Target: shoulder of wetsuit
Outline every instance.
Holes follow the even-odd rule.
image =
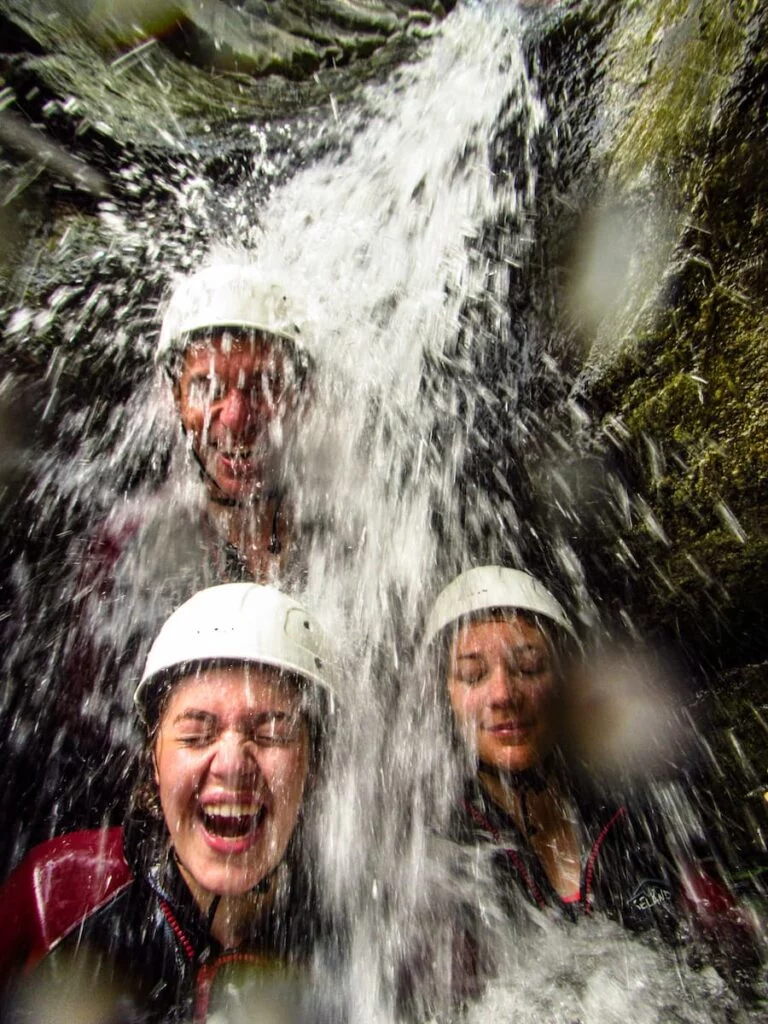
[[[4,911],[4,925],[0,942],[0,973],[8,977],[19,972],[28,972],[64,938],[100,908],[106,905],[132,882],[132,874],[123,854],[123,831],[120,827],[76,832],[52,839],[33,848],[7,880],[1,891],[0,903]]]
[[[81,563],[80,576],[78,583],[78,594],[84,595],[95,587],[102,588],[109,580],[126,547],[138,533],[143,522],[138,515],[133,515],[118,523],[107,520],[103,521],[86,541]]]
[[[582,897],[587,899],[592,908],[618,920],[632,931],[658,930],[666,942],[673,942],[676,936],[679,901],[679,882],[673,861],[649,819],[630,805],[606,803],[585,811],[583,819],[591,845],[586,853],[582,879]]]

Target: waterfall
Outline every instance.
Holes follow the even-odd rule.
[[[556,475],[580,449],[581,409],[572,403],[572,435],[559,435],[562,422],[546,404],[567,395],[571,383],[544,338],[512,314],[514,293],[535,248],[535,215],[540,153],[559,142],[523,46],[525,12],[512,0],[461,3],[388,80],[366,85],[352,104],[336,104],[290,123],[248,127],[236,180],[217,187],[195,170],[204,146],[199,139],[176,138],[177,155],[147,184],[134,163],[122,168],[123,197],[100,201],[95,243],[83,251],[64,236],[56,241],[65,279],[39,308],[19,298],[7,330],[18,337],[56,332],[61,344],[50,364],[44,419],[54,426],[43,447],[24,453],[34,485],[30,503],[38,518],[29,528],[44,556],[37,566],[24,553],[13,561],[11,577],[17,612],[8,632],[3,709],[15,758],[34,757],[35,743],[51,742],[42,803],[56,796],[59,751],[76,740],[56,725],[61,663],[68,655],[69,623],[57,613],[77,592],[85,544],[103,520],[122,530],[138,517],[148,524],[144,559],[128,570],[126,600],[97,620],[102,642],[131,648],[116,695],[101,678],[82,696],[79,713],[128,757],[134,748],[129,681],[151,638],[144,629],[170,595],[152,590],[159,564],[177,558],[179,523],[199,506],[199,483],[162,374],[152,365],[160,297],[177,271],[234,259],[267,268],[302,295],[313,336],[313,401],[296,434],[285,442],[283,475],[309,533],[302,593],[337,644],[341,683],[339,740],[319,829],[318,881],[348,938],[351,954],[342,995],[351,1021],[368,1024],[395,1020],[398,985],[433,939],[434,959],[423,973],[437,993],[435,1012],[450,1013],[450,914],[488,881],[488,864],[453,863],[437,839],[460,782],[445,742],[437,691],[419,647],[425,608],[450,576],[480,560],[550,570],[575,617],[597,629],[601,620],[582,566],[564,536],[536,537],[533,524],[523,522],[527,453],[556,452],[547,468]],[[695,973],[669,951],[597,919],[563,930],[544,918],[510,927],[490,901],[481,908],[504,968],[462,1020],[574,1023],[756,1020],[710,968]],[[57,401],[58,381],[76,368],[80,341],[118,392]],[[617,491],[610,507],[620,520],[627,492]],[[18,825],[13,856],[22,851],[27,833]],[[69,823],[65,813],[48,826],[52,832]],[[319,984],[336,982],[318,963]],[[14,802],[6,797],[1,813],[12,819]]]

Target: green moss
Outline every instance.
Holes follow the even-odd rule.
[[[649,170],[680,168],[691,153],[699,151],[742,59],[750,19],[758,9],[759,0],[655,0],[634,4],[634,14],[624,20],[613,42],[614,61],[610,77],[614,98],[623,97],[623,119],[612,154],[612,172],[618,185],[625,186]],[[676,183],[690,192],[696,185],[683,173]]]

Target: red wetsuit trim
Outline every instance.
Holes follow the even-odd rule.
[[[527,886],[531,895],[539,907],[543,909],[546,905],[546,901],[539,888],[528,873],[521,858],[516,850],[503,846],[501,834],[495,827],[480,811],[467,801],[464,806],[474,820],[486,831],[490,833],[497,844],[503,851]]]
[[[196,982],[195,1004],[193,1020],[194,1024],[202,1024],[207,1018],[209,1009],[211,992],[218,971],[224,966],[234,963],[271,963],[270,959],[258,954],[233,952],[223,954],[210,963],[201,966],[197,975]]]
[[[194,961],[195,957],[195,951],[193,946],[174,914],[166,900],[159,897],[159,904],[168,923],[181,945],[188,960]]]
[[[0,890],[0,905],[3,909],[4,924],[0,934],[0,978],[8,977],[22,969],[26,974],[62,940],[82,924],[87,918],[107,904],[132,882],[133,877],[123,855],[123,829],[115,828],[74,832],[42,843],[31,850]]]
[[[627,813],[626,807],[622,806],[616,811],[602,829],[593,845],[588,858],[585,875],[583,903],[585,912],[589,913],[591,908],[590,903],[591,892],[595,866],[602,845],[611,829],[617,821]]]

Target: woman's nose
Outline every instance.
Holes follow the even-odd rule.
[[[211,772],[219,778],[226,781],[238,781],[258,774],[258,764],[253,755],[253,748],[251,743],[238,732],[228,732],[223,734],[218,738],[211,763]]]
[[[247,427],[252,416],[252,410],[250,402],[244,391],[239,388],[234,387],[229,389],[223,399],[219,412],[219,419],[223,426],[234,434],[242,433]]]
[[[518,704],[523,696],[519,675],[515,669],[504,659],[500,659],[493,667],[490,680],[491,696],[491,702],[495,704]]]

